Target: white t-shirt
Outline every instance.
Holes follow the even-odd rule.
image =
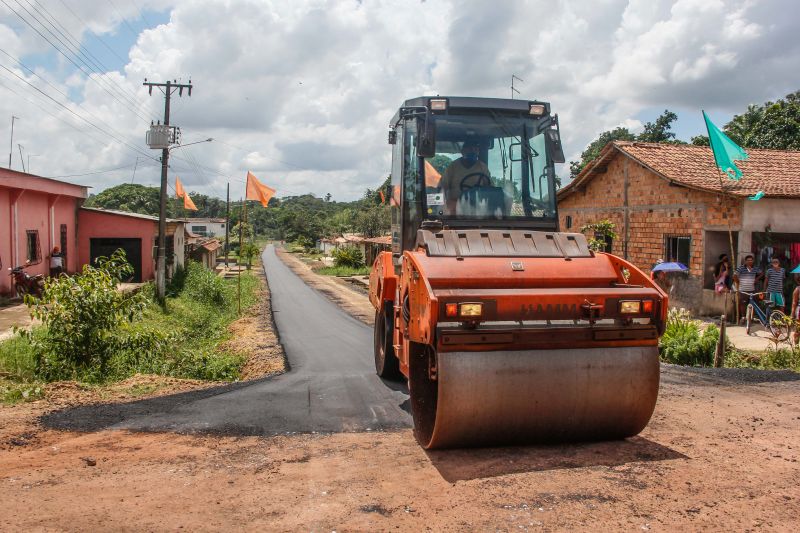
[[[58,268],[63,267],[63,258],[60,254],[56,254],[51,256],[50,261],[50,268]]]

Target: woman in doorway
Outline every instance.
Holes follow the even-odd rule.
[[[731,290],[732,278],[730,275],[730,264],[728,255],[723,253],[719,257],[719,261],[716,265],[714,270],[715,290],[718,293],[727,292]]]

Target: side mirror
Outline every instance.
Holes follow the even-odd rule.
[[[522,160],[522,156],[521,143],[517,142],[510,144],[508,148],[509,160],[513,162],[517,162]]]
[[[556,114],[554,121],[553,127],[551,127],[545,131],[545,141],[546,149],[551,160],[557,163],[565,163],[565,157],[560,137],[560,130],[558,127],[558,118]]]
[[[425,113],[425,118],[420,120],[418,131],[421,131],[417,148],[417,155],[425,158],[432,157],[436,155],[435,147],[436,143],[436,127],[434,119],[429,110]]]
[[[397,133],[395,129],[394,130],[393,128],[389,130],[388,135],[388,144],[392,145],[396,144],[397,137]]]

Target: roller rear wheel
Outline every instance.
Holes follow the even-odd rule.
[[[402,376],[399,367],[399,361],[395,354],[393,342],[392,304],[388,303],[383,310],[376,311],[374,326],[374,356],[376,372],[380,378],[392,380],[399,380]]]
[[[658,350],[656,346],[638,347],[479,352],[437,352],[430,346],[412,344],[409,362],[409,387],[416,439],[426,449],[518,444],[548,443],[619,439],[637,435],[647,424],[654,410],[659,388],[659,367]]]

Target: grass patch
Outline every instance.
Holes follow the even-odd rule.
[[[370,274],[370,268],[365,266],[360,267],[340,266],[329,266],[318,269],[314,271],[319,274],[333,276],[343,276],[366,275]]]
[[[49,333],[44,325],[34,328],[29,337],[17,335],[0,343],[0,402],[9,403],[42,398],[46,380],[71,379],[84,383],[100,384],[119,381],[138,373],[204,380],[236,380],[246,359],[246,355],[217,348],[230,337],[227,326],[237,318],[237,280],[220,278],[195,262],[187,266],[183,286],[175,290],[176,295],[166,299],[166,311],[153,302],[153,285],[145,286],[149,302],[139,317],[108,332],[105,338],[109,356],[102,366],[91,364],[81,365],[61,359],[56,352],[38,353]],[[257,302],[260,280],[251,273],[241,273],[241,305],[243,311]],[[53,372],[54,365],[62,365],[63,372]],[[149,386],[137,393],[150,393]],[[42,365],[46,357],[47,367]]]
[[[800,372],[800,347],[782,347],[777,350],[772,347],[768,347],[764,352],[751,352],[735,349],[726,352],[725,362],[724,366],[732,368],[749,368],[769,370],[777,370],[788,369],[796,372]]]

